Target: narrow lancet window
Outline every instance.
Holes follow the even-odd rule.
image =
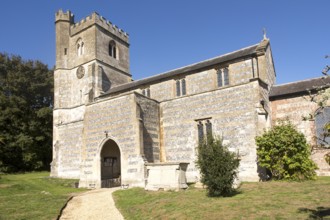
[[[197,125],[198,131],[198,139],[199,143],[202,143],[204,138],[204,128],[202,127],[204,127],[202,123],[203,122],[199,122]]]
[[[228,68],[225,68],[217,70],[217,79],[218,87],[221,87],[229,85],[229,70]]]
[[[150,88],[148,88],[147,91],[147,97],[151,98],[150,97]]]
[[[181,89],[180,84],[180,80],[177,80],[176,83],[176,94],[177,96],[181,96]]]
[[[181,80],[182,86],[182,95],[186,95],[186,83],[185,79],[183,79]]]
[[[80,56],[84,54],[84,43],[81,38],[77,41],[77,55]]]
[[[206,132],[207,138],[212,137],[212,122],[211,124],[210,120],[207,120],[206,124],[205,122],[206,128]]]
[[[146,96],[150,98],[150,88],[145,88],[147,89],[142,89],[142,93],[145,97]]]
[[[181,96],[186,95],[186,80],[184,79],[179,79],[181,80],[176,80],[176,96]]]
[[[228,68],[224,68],[223,73],[224,77],[223,75],[224,81],[224,86],[229,85],[229,75]]]
[[[218,87],[222,87],[223,86],[222,71],[223,70],[218,70],[217,75]]]

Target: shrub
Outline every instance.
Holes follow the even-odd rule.
[[[298,132],[292,124],[288,122],[283,122],[276,126],[275,126],[270,130],[266,132],[261,136],[256,137],[258,162],[260,166],[266,168],[271,174],[272,179],[279,180],[283,179],[288,180],[294,180],[315,179],[316,175],[315,170],[317,166],[310,158],[311,153],[305,137],[302,133]]]
[[[228,196],[235,192],[233,185],[235,179],[237,175],[237,169],[239,165],[239,160],[236,154],[227,150],[229,149],[222,144],[222,139],[218,138],[210,137],[200,143],[198,147],[198,154],[196,163],[200,170],[201,176],[201,182],[207,186],[208,195],[213,197],[214,196]]]
[[[326,162],[330,165],[330,152],[326,154],[325,154],[324,158]]]

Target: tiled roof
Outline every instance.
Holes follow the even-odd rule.
[[[308,92],[308,90],[313,91],[314,89],[314,91],[322,86],[326,86],[329,87],[330,83],[330,77],[318,77],[320,78],[315,78],[306,80],[289,83],[278,85],[273,86],[271,89],[270,94],[270,98],[272,99],[276,99],[277,97],[289,95],[299,94]]]

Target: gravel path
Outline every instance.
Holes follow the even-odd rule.
[[[112,197],[112,192],[121,188],[104,188],[102,189],[98,189],[92,190],[74,197],[73,199],[69,201],[62,214],[59,220],[95,220],[93,219],[100,220],[106,219],[109,220],[123,220],[124,218],[115,206],[114,201]]]

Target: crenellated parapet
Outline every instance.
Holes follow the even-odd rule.
[[[63,11],[61,8],[60,10],[56,12],[55,17],[55,23],[59,21],[67,21],[71,23],[72,24],[74,24],[74,16],[72,12],[68,10],[67,12],[63,12]]]
[[[98,13],[95,12],[91,14],[92,15],[86,17],[80,21],[71,25],[71,36],[72,36],[82,31],[95,24],[103,28],[121,39],[127,42],[128,42],[129,37],[128,33],[127,33],[113,24],[108,20],[98,14]]]

